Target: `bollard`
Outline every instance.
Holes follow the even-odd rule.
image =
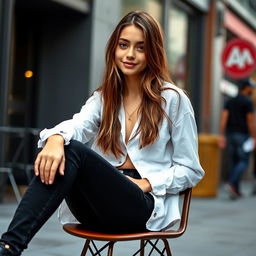
[[[202,197],[213,197],[217,196],[218,192],[219,185],[220,159],[220,150],[218,144],[218,135],[206,134],[199,134],[198,140],[199,144],[199,154],[200,162],[202,166],[205,171],[205,176],[193,190],[193,196]]]

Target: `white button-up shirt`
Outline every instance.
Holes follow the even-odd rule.
[[[121,124],[121,130],[120,141],[124,155],[117,160],[114,155],[109,154],[105,155],[95,142],[91,148],[99,154],[114,166],[119,166],[124,163],[128,154],[133,164],[142,178],[147,178],[151,185],[155,203],[153,212],[146,225],[147,229],[155,231],[166,229],[173,225],[180,219],[179,202],[178,193],[189,187],[193,187],[202,179],[204,172],[199,162],[198,151],[198,143],[197,130],[194,118],[194,113],[190,101],[183,91],[170,83],[165,83],[163,87],[167,88],[161,93],[167,103],[162,105],[170,120],[164,118],[162,123],[159,128],[159,136],[153,144],[139,150],[139,134],[134,137],[140,121],[138,119],[129,138],[133,138],[125,144],[125,112],[122,103],[119,113],[119,120]],[[63,136],[66,146],[72,138],[85,143],[97,137],[101,120],[103,108],[101,93],[96,91],[87,101],[79,113],[75,114],[72,119],[63,122],[51,129],[44,129],[40,134],[39,147],[43,146],[48,137],[54,134],[59,134]],[[60,210],[60,217],[63,223],[70,221],[73,217],[71,212],[67,213],[68,208],[65,207]]]

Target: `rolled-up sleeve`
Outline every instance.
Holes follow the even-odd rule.
[[[181,191],[185,190],[186,188],[195,186],[204,176],[204,171],[201,166],[199,161],[198,150],[198,142],[197,129],[194,118],[193,113],[187,112],[179,121],[173,124],[172,133],[173,155],[173,164],[169,170],[169,173],[166,184],[166,193],[176,194]]]
[[[50,129],[45,129],[40,132],[40,138],[38,142],[38,147],[43,147],[47,139],[51,136],[55,134],[61,135],[64,139],[65,145],[69,144],[71,139],[75,139],[84,143],[88,142],[90,139],[96,135],[99,129],[100,124],[100,120],[102,108],[102,102],[100,93],[96,91],[86,102],[82,107],[79,113],[75,114],[72,119],[64,121],[54,127]]]
[[[152,189],[152,192],[154,195],[161,196],[165,195],[167,191],[167,185],[166,181],[167,179],[166,175],[163,175],[164,171],[160,176],[158,173],[154,174],[152,174],[146,177],[150,184]],[[167,171],[169,171],[168,169]]]

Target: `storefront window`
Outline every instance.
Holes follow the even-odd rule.
[[[155,19],[157,19],[160,24],[162,21],[162,7],[161,0],[122,0],[122,16],[123,16],[129,12],[131,11],[138,10],[145,11],[152,15]]]
[[[170,69],[171,76],[173,80],[179,87],[184,88],[186,87],[187,69],[187,53],[188,31],[188,17],[187,13],[177,8],[174,7],[169,10],[169,28],[167,44],[167,50],[168,58]]]

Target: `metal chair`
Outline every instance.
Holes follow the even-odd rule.
[[[15,150],[13,155],[11,161],[2,161],[0,158],[0,173],[6,173],[8,176],[17,201],[18,203],[21,199],[21,196],[16,182],[13,173],[14,168],[18,168],[26,171],[27,181],[29,182],[31,178],[30,171],[31,170],[33,169],[33,165],[29,164],[25,161],[25,157],[23,156],[22,162],[19,162],[19,160],[20,156],[26,152],[27,141],[26,140],[28,135],[37,136],[39,132],[39,129],[34,128],[22,127],[16,127],[0,126],[0,133],[3,137],[1,142],[2,142],[1,146],[5,149],[6,144],[5,142],[6,138],[5,137],[7,136],[11,136],[19,139],[19,142],[16,149]]]
[[[94,232],[83,228],[83,225],[79,224],[66,224],[62,227],[66,232],[72,235],[80,237],[86,239],[81,255],[82,256],[86,255],[89,248],[91,255],[101,255],[101,252],[106,248],[108,248],[108,256],[113,256],[114,243],[122,241],[140,240],[140,248],[132,255],[134,256],[140,254],[140,256],[144,256],[146,244],[152,247],[148,255],[151,255],[153,251],[157,251],[159,255],[164,255],[165,251],[167,256],[171,256],[172,255],[170,247],[167,239],[177,238],[182,235],[185,231],[187,226],[188,220],[189,210],[191,198],[192,188],[189,188],[179,194],[183,197],[183,201],[181,219],[179,226],[177,230],[173,230],[156,232],[132,233],[133,234],[109,234]],[[105,245],[98,249],[94,241],[106,241]],[[157,246],[159,240],[162,240],[164,247],[161,251]],[[150,240],[155,240],[154,242]]]

